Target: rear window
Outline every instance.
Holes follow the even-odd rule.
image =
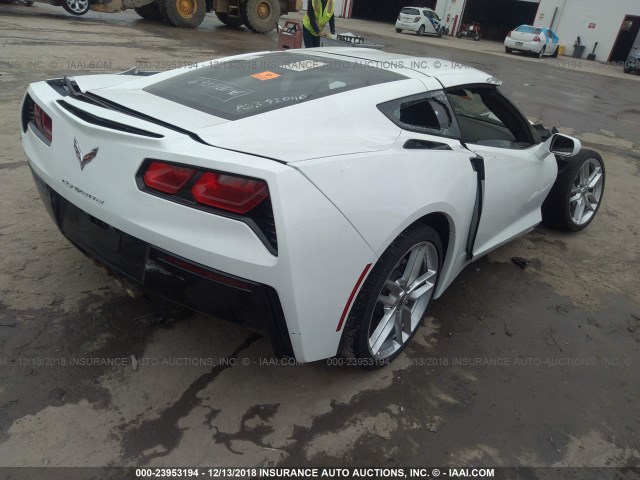
[[[345,61],[303,54],[292,54],[282,52],[224,62],[214,63],[209,67],[203,67],[157,83],[145,88],[146,92],[203,112],[230,120],[235,120],[351,90],[406,78],[402,75],[379,68],[371,61]]]
[[[516,30],[517,32],[533,34],[539,34],[542,32],[541,28],[537,28],[532,26],[522,25],[523,26],[519,26]]]
[[[420,11],[418,9],[414,8],[410,8],[406,7],[408,8],[403,8],[401,11],[402,14],[411,15],[420,15]]]

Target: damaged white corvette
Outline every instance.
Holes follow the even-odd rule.
[[[65,238],[126,282],[140,286],[150,298],[160,297],[224,319],[268,331],[275,352],[305,362],[341,355],[369,368],[384,365],[397,356],[412,338],[432,300],[440,296],[465,266],[497,247],[533,229],[540,221],[564,230],[580,231],[592,221],[603,198],[605,165],[599,153],[581,148],[580,141],[533,125],[498,89],[500,81],[480,71],[432,59],[414,58],[352,47],[247,54],[153,75],[135,71],[49,80],[31,84],[20,112],[24,149],[44,204]]]

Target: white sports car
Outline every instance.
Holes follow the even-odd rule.
[[[441,295],[465,266],[493,249],[533,229],[542,219],[562,229],[579,231],[594,219],[604,192],[604,162],[597,152],[581,149],[579,141],[534,126],[496,87],[502,82],[479,70],[455,68],[450,62],[390,54],[369,49],[327,48],[246,54],[187,68],[149,75],[135,71],[49,80],[30,85],[22,106],[23,146],[44,204],[65,237],[124,281],[141,286],[150,297],[159,297],[248,326],[260,326],[269,332],[276,353],[307,362],[342,354],[369,368],[385,364],[398,355],[415,333],[431,301]]]

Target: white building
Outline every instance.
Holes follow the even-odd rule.
[[[461,24],[476,21],[480,22],[484,38],[502,41],[507,32],[519,25],[526,24],[552,28],[559,34],[561,45],[565,45],[565,55],[572,56],[574,49],[574,44],[579,36],[584,47],[583,58],[598,44],[595,50],[596,60],[614,62],[620,62],[626,59],[639,34],[640,28],[640,0],[539,0],[335,0],[335,11],[337,16],[394,22],[401,8],[405,6],[420,6],[433,8],[449,27],[452,34],[458,30]]]
[[[596,59],[601,61],[620,62],[626,59],[640,29],[640,0],[608,0],[604,2],[599,2],[595,0],[541,0],[535,20],[534,25],[548,27],[556,30],[566,48],[565,54],[571,55],[577,36],[586,47],[585,55],[591,52],[597,41],[598,43],[595,51]]]

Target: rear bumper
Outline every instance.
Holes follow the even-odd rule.
[[[540,42],[527,42],[517,41],[507,37],[504,42],[505,47],[509,48],[513,50],[534,53],[538,54],[542,50],[543,44]]]
[[[162,298],[191,309],[215,316],[249,328],[265,331],[269,334],[275,354],[279,356],[294,356],[283,312],[278,295],[272,287],[209,268],[190,261],[140,240],[90,215],[67,200],[52,189],[32,170],[33,177],[43,203],[62,234],[81,251],[104,266],[115,275],[139,286],[151,297]]]
[[[419,30],[420,25],[423,25],[419,22],[415,22],[417,23],[412,22],[410,23],[397,20],[394,28],[416,32]]]

